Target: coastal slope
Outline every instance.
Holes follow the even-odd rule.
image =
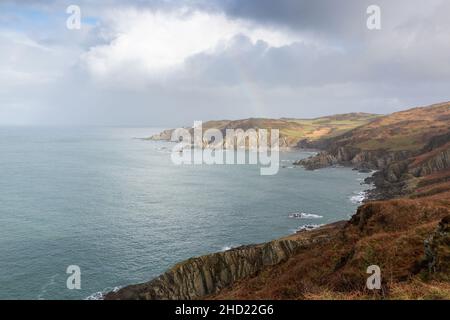
[[[291,236],[259,245],[246,246],[187,260],[178,264],[159,277],[147,283],[124,287],[118,291],[106,295],[106,299],[290,299],[334,299],[375,298],[408,299],[429,298],[450,299],[450,202],[448,198],[439,200],[431,199],[402,199],[368,203],[360,207],[350,221],[331,224],[311,231],[301,232]],[[366,289],[367,269],[371,264],[381,267],[382,289],[371,291]]]
[[[412,109],[377,118],[335,137],[324,136],[315,140],[302,139],[301,146],[320,148],[322,152],[308,159],[296,162],[309,170],[332,165],[349,165],[358,168],[372,168],[378,171],[366,181],[375,184],[375,189],[370,192],[371,200],[360,206],[350,220],[335,223],[310,231],[303,231],[285,238],[258,245],[250,245],[181,262],[159,277],[146,283],[124,287],[120,290],[106,295],[106,299],[357,299],[450,299],[450,102]],[[381,269],[382,286],[380,290],[367,290],[367,266],[376,265]]]
[[[322,150],[317,156],[299,161],[295,164],[303,166],[307,169],[316,169],[338,164],[364,168],[377,169],[384,168],[392,162],[397,162],[404,159],[424,153],[424,147],[433,148],[433,143],[441,143],[449,140],[447,135],[450,131],[450,101],[425,107],[419,107],[379,117],[368,123],[335,137],[326,137],[313,141],[303,141],[302,147],[316,148]]]
[[[212,128],[220,130],[224,134],[227,129],[240,129],[244,130],[253,129],[278,129],[280,132],[280,147],[291,148],[299,147],[299,145],[305,141],[312,142],[325,138],[338,136],[353,129],[369,123],[381,116],[380,115],[364,113],[349,113],[344,114],[308,119],[283,118],[279,119],[253,118],[238,120],[228,120],[208,121],[202,124],[203,130],[212,129]],[[174,129],[168,129],[147,139],[158,140],[170,141]]]

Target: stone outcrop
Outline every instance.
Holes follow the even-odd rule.
[[[450,169],[450,143],[448,139],[450,139],[450,134],[433,137],[427,145],[413,156],[404,160],[398,161],[394,161],[382,168],[371,177],[365,180],[368,183],[373,183],[376,188],[368,192],[371,199],[389,199],[395,197],[409,195],[416,187],[415,180]]]
[[[106,295],[105,299],[143,299],[148,300],[163,299],[167,300],[182,299],[194,299],[215,293],[239,280],[252,276],[268,266],[273,266],[287,260],[291,256],[301,247],[308,244],[304,241],[286,240],[273,241],[262,245],[250,245],[187,260],[176,265],[171,269],[157,278],[147,283],[129,286]]]
[[[372,184],[377,188],[368,191],[368,198],[374,200],[389,199],[410,194],[415,187],[415,179],[431,175],[432,174],[442,172],[450,168],[450,133],[427,137],[428,141],[422,148],[415,150],[404,150],[388,151],[384,149],[372,150],[362,150],[351,145],[341,145],[351,141],[352,131],[344,135],[345,136],[344,143],[341,137],[334,140],[332,139],[321,142],[327,149],[314,156],[297,161],[293,164],[303,167],[308,170],[313,170],[321,168],[339,165],[350,166],[360,170],[374,170],[378,171],[364,181],[367,183]],[[336,141],[336,146],[331,142]]]
[[[328,242],[314,243],[295,254],[287,261],[268,268],[256,275],[207,298],[220,299],[378,299],[388,298],[413,299],[430,298],[434,299],[450,297],[449,274],[450,245],[449,240],[449,211],[448,200],[422,200],[402,199],[370,202],[359,207],[357,213],[343,225],[327,230]],[[382,273],[382,289],[373,291],[366,288],[367,277],[366,270],[369,265],[378,265]],[[433,281],[430,292],[426,292],[429,281]],[[425,239],[429,244],[424,246]],[[415,289],[419,284],[421,289]]]
[[[314,157],[297,161],[296,165],[301,165],[308,169],[316,169],[336,165],[349,165],[358,168],[381,170],[386,168],[393,163],[412,158],[420,155],[429,154],[421,159],[421,167],[417,164],[417,175],[426,175],[448,167],[448,144],[447,151],[438,149],[450,142],[450,129],[448,119],[450,115],[450,102],[407,110],[380,117],[368,123],[336,136],[326,137],[313,141],[301,140],[297,146],[307,148],[314,148],[324,151]]]
[[[357,148],[349,147],[340,147],[333,150],[323,151],[312,157],[294,162],[294,165],[302,166],[308,170],[313,170],[337,165],[350,166],[360,169],[365,169],[378,170],[386,167],[392,163],[403,160],[411,156],[411,153],[406,151],[396,152],[390,152],[383,150],[361,150]]]
[[[169,130],[165,130],[148,138],[148,140],[159,141],[171,141],[172,139],[172,134],[174,131],[174,129],[167,129]]]
[[[310,170],[314,170],[331,166],[337,165],[338,163],[338,159],[334,156],[326,152],[321,152],[316,155],[312,157],[306,159],[302,159],[294,162],[293,164],[297,166],[302,166],[306,168],[304,169]]]
[[[438,151],[429,158],[425,160],[421,163],[411,168],[411,173],[415,176],[419,177],[420,176],[424,176],[432,174],[432,173],[444,170],[450,167],[450,143],[447,148],[436,150]]]
[[[436,230],[429,238],[424,241],[425,253],[425,262],[429,272],[432,277],[437,273],[440,277],[447,281],[450,281],[450,216],[445,216],[441,221],[438,226]]]

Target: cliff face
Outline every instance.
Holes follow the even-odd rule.
[[[253,276],[263,269],[284,262],[301,248],[309,245],[311,241],[304,238],[302,239],[282,239],[259,245],[244,246],[226,251],[187,260],[176,265],[171,269],[157,278],[147,283],[125,287],[117,292],[108,294],[105,299],[166,299],[170,300],[179,299],[194,299],[217,293],[222,289],[240,280]],[[325,241],[319,238],[313,241]]]
[[[433,137],[428,144],[422,149],[416,152],[414,156],[408,157],[404,160],[398,161],[392,161],[365,181],[375,184],[376,189],[369,191],[370,199],[388,199],[400,196],[407,196],[415,193],[416,189],[423,183],[424,178],[435,175],[434,179],[431,184],[445,183],[447,181],[442,181],[446,175],[447,171],[450,170],[450,134]]]
[[[363,127],[357,128],[337,137],[324,139],[308,145],[312,147],[316,146],[324,148],[322,152],[312,157],[300,160],[293,164],[312,170],[337,165],[351,166],[358,169],[378,170],[372,177],[366,179],[366,183],[373,183],[376,188],[368,192],[370,199],[387,199],[412,194],[422,178],[436,173],[440,173],[450,169],[450,125],[448,121],[450,114],[450,103],[444,103],[428,107],[413,109],[379,118]]]
[[[410,172],[415,176],[426,176],[436,172],[442,171],[450,168],[450,143],[448,143],[443,146],[435,149],[424,155],[410,165]]]
[[[276,119],[254,118],[235,120],[229,120],[207,121],[202,124],[203,130],[214,129],[220,130],[224,136],[227,129],[241,129],[244,131],[251,129],[255,130],[262,129],[278,129],[280,135],[279,146],[283,148],[295,148],[304,142],[317,141],[323,138],[339,135],[362,125],[370,122],[379,117],[378,115],[363,113],[352,113],[309,119],[300,119],[286,118]],[[161,140],[170,141],[173,129],[164,131],[149,138],[149,140]],[[192,134],[192,128],[190,130]]]
[[[378,118],[367,124],[335,137],[326,137],[313,142],[302,141],[299,146],[322,149],[323,151],[316,156],[298,161],[294,164],[303,166],[307,169],[316,169],[339,164],[353,166],[357,168],[363,168],[379,170],[387,168],[391,164],[431,152],[450,141],[450,124],[448,120],[450,116],[450,104],[449,102],[426,107],[412,109]],[[436,155],[435,159],[423,165],[424,175],[448,167],[448,153],[444,152],[442,154]]]
[[[407,159],[412,153],[408,151],[399,151],[391,152],[383,150],[363,150],[349,146],[344,146],[331,151],[323,151],[312,157],[294,162],[294,165],[302,166],[308,170],[313,170],[338,165],[351,166],[360,169],[365,169],[378,170],[386,167],[391,163]]]
[[[148,140],[160,141],[158,140],[166,141],[171,141],[172,139],[172,133],[175,131],[172,129],[167,129],[169,130],[165,130],[155,135],[154,135],[147,139]]]

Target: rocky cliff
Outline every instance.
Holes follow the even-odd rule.
[[[331,151],[323,151],[312,157],[294,162],[294,165],[301,166],[308,170],[313,170],[337,165],[350,166],[359,169],[363,169],[378,170],[386,167],[391,163],[400,161],[406,159],[414,153],[407,151],[388,151],[380,149],[381,150],[363,150],[349,146],[343,146]]]
[[[440,174],[446,176],[447,171],[450,170],[450,135],[446,134],[431,138],[429,143],[422,149],[414,153],[414,156],[406,157],[403,160],[393,161],[382,167],[371,177],[365,181],[374,184],[376,188],[369,191],[370,199],[389,199],[394,197],[403,196],[414,193],[415,189],[419,186],[424,183],[423,178],[436,174],[434,184],[438,183]]]
[[[286,238],[259,245],[241,247],[227,251],[190,259],[180,263],[159,277],[146,283],[124,287],[116,292],[107,294],[104,299],[309,299],[414,298],[450,298],[450,286],[448,282],[450,271],[450,236],[449,232],[450,212],[450,200],[412,200],[401,199],[375,202],[364,204],[349,221],[331,224],[311,231],[301,232]],[[370,291],[366,289],[366,270],[369,265],[378,265],[382,272],[382,290]]]
[[[302,141],[299,147],[318,148],[324,151],[311,158],[300,160],[294,163],[311,170],[336,165],[344,165],[377,170],[385,169],[392,164],[428,153],[435,152],[435,158],[426,163],[422,163],[422,170],[427,174],[448,166],[448,155],[445,151],[438,154],[436,150],[450,141],[450,124],[447,119],[450,115],[450,102],[425,107],[412,109],[380,117],[365,125],[356,128],[336,137],[326,137],[312,142]]]
[[[283,262],[296,253],[299,249],[308,245],[313,241],[324,241],[325,239],[318,238],[313,240],[305,238],[297,239],[287,239],[273,241],[265,244],[244,246],[226,251],[190,259],[180,263],[159,277],[147,283],[125,287],[117,292],[108,294],[105,298],[110,299],[194,299],[217,293],[222,289],[240,280],[253,276],[265,268],[276,265]]]
[[[380,116],[378,115],[363,113],[351,113],[317,118],[313,119],[303,119],[285,118],[277,119],[255,118],[236,120],[221,120],[204,122],[202,125],[203,130],[214,129],[220,130],[225,137],[226,129],[241,129],[244,131],[251,129],[255,130],[262,129],[278,129],[280,135],[279,146],[283,148],[295,148],[302,144],[320,140],[327,137],[337,136],[362,125],[369,123]],[[171,135],[174,129],[164,131],[149,138],[149,140],[160,140],[171,141]],[[189,129],[192,134],[192,127]]]
[[[337,225],[334,230],[328,230],[329,241],[324,243],[314,243],[300,250],[287,261],[265,269],[253,277],[242,280],[209,297],[215,299],[385,299],[450,299],[449,269],[450,265],[449,252],[450,247],[448,226],[450,210],[448,201],[408,200],[401,199],[368,203],[360,207],[351,220],[342,225]],[[381,271],[382,286],[380,290],[369,291],[366,286],[367,274],[367,266],[378,265]]]
[[[172,133],[175,131],[172,129],[167,129],[146,139],[146,140],[163,141],[172,141]]]
[[[338,164],[379,170],[366,181],[374,183],[376,188],[370,192],[373,199],[390,199],[381,201],[371,201],[359,207],[355,215],[348,222],[339,222],[310,231],[304,231],[282,239],[258,245],[251,245],[187,260],[178,264],[159,277],[146,283],[126,287],[114,293],[106,294],[106,299],[348,299],[375,298],[412,299],[450,299],[450,161],[450,126],[448,122],[450,111],[450,102],[423,108],[418,108],[379,118],[371,122],[365,127],[360,127],[335,137],[312,142],[301,142],[301,146],[320,146],[326,149],[314,157],[296,162],[309,170]],[[368,291],[366,287],[367,267],[371,265],[378,265],[382,271],[382,290]]]

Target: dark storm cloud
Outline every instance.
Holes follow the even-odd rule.
[[[365,19],[363,14],[369,2],[364,0],[348,0],[340,1],[318,0],[313,1],[305,0],[282,0],[278,1],[268,0],[228,0],[224,1],[218,1],[226,13],[232,16],[254,20],[260,23],[286,25],[292,28],[307,31],[316,31],[328,33],[335,33],[349,30],[349,26],[362,22]]]
[[[132,7],[146,9],[168,11],[177,9],[181,7],[194,10],[200,10],[212,12],[222,12],[233,18],[245,19],[260,24],[289,27],[294,30],[313,33],[317,35],[348,38],[357,35],[363,35],[367,32],[365,28],[367,6],[374,4],[382,8],[384,22],[389,24],[397,19],[404,19],[405,13],[409,13],[411,7],[416,7],[419,14],[423,7],[433,7],[442,1],[434,0],[424,4],[413,3],[408,0],[343,0],[339,1],[325,0],[126,0],[105,0],[99,1],[79,0],[75,3],[89,12],[98,13],[109,8],[119,8]],[[73,3],[73,0],[50,0],[46,1],[32,0],[4,0],[3,3],[26,7],[62,9]]]

